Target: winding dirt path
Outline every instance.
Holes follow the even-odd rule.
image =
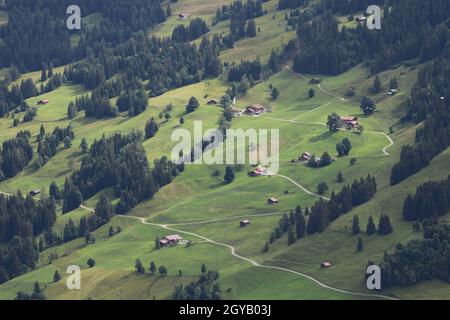
[[[163,228],[172,231],[189,235],[199,238],[209,243],[221,246],[228,248],[233,256],[240,259],[245,261],[256,267],[269,269],[282,271],[292,273],[308,279],[312,281],[318,285],[323,288],[342,293],[350,295],[371,298],[376,298],[392,300],[398,300],[398,299],[391,297],[383,295],[360,293],[343,290],[326,284],[311,276],[297,271],[286,268],[274,266],[267,265],[263,265],[254,260],[240,255],[236,253],[236,248],[231,245],[213,240],[198,234],[174,228],[164,224],[158,224],[147,222],[144,218],[132,216],[120,216],[118,217],[133,219],[137,220],[146,225]]]
[[[83,205],[79,205],[81,206],[79,208],[87,210],[93,213],[95,213],[95,209],[94,208],[90,208]]]
[[[310,195],[318,197],[323,199],[329,201],[330,199],[326,197],[310,191],[306,188],[298,183],[292,179],[284,175],[279,174],[275,174],[267,173],[269,174],[264,174],[264,176],[271,176],[280,177],[289,181],[306,193]]]

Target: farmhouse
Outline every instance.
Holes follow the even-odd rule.
[[[330,261],[325,261],[321,263],[321,268],[330,268],[332,265]]]
[[[41,190],[36,189],[34,190],[33,190],[29,192],[30,196],[34,197],[35,196],[39,195],[41,192]]]
[[[266,112],[266,108],[263,106],[259,104],[253,104],[255,105],[248,106],[245,111],[245,114],[250,115],[259,115],[265,112]]]
[[[361,23],[361,24],[366,22],[367,21],[367,17],[363,16],[360,16],[356,18],[356,22]]]
[[[249,220],[244,220],[240,221],[240,227],[246,227],[246,226],[250,225],[251,221]]]
[[[190,19],[190,14],[184,13],[180,13],[182,14],[178,14],[180,15],[178,16],[180,20],[186,20]]]
[[[311,159],[312,155],[312,154],[308,152],[304,152],[299,158],[300,161],[309,161]]]
[[[345,124],[344,125],[354,128],[360,127],[359,126],[358,118],[354,116],[342,116],[340,117],[341,121]]]
[[[219,102],[215,99],[211,99],[207,101],[207,105],[217,105],[218,103]]]
[[[390,89],[388,93],[388,95],[394,95],[398,93],[398,89]]]
[[[160,243],[161,247],[170,246],[178,244],[179,242],[183,240],[183,238],[177,234],[173,235],[166,236],[160,239]]]
[[[254,177],[260,176],[264,174],[265,172],[266,174],[266,170],[260,167],[258,167],[252,171],[249,172],[249,176]]]
[[[49,100],[45,99],[42,99],[38,101],[37,104],[38,105],[45,105],[49,103]]]
[[[279,202],[280,201],[276,198],[274,197],[268,199],[268,204],[272,205],[274,204],[278,204]]]

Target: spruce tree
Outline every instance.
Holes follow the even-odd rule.
[[[293,226],[290,226],[288,230],[288,245],[291,245],[295,243],[297,239],[296,236]]]
[[[68,106],[68,112],[67,110],[68,119],[70,120],[75,118],[77,114],[77,111],[75,106],[73,102],[70,102]]]
[[[358,215],[355,215],[352,220],[352,232],[355,236],[356,235],[360,233],[359,218]]]
[[[334,112],[328,116],[327,126],[331,132],[337,132],[341,128],[343,124],[341,119],[340,118],[337,114],[337,113]]]
[[[246,31],[247,37],[256,37],[257,35],[256,24],[254,19],[250,19],[247,24],[247,29]]]
[[[295,210],[294,217],[295,215],[295,221],[296,235],[297,239],[300,239],[304,237],[305,236],[306,228],[306,222],[301,209],[300,206],[297,206]]]
[[[344,181],[344,177],[342,172],[340,170],[337,176],[337,178],[336,178],[338,183],[343,183]]]
[[[101,225],[103,225],[110,221],[111,218],[113,213],[112,206],[111,202],[107,199],[105,195],[101,194],[100,199],[95,208],[95,214],[99,219]]]
[[[374,100],[370,98],[366,97],[363,97],[361,101],[360,107],[363,112],[367,115],[369,115],[373,113],[376,109],[376,104]]]
[[[378,229],[378,234],[382,235],[386,235],[392,233],[393,231],[389,216],[384,214],[380,216],[380,217]]]
[[[191,97],[189,100],[188,104],[186,106],[186,113],[191,113],[195,111],[199,106],[199,102],[198,101],[195,97]]]
[[[82,138],[80,146],[81,149],[83,154],[86,154],[88,151],[88,147],[87,140],[84,138]]]
[[[379,76],[380,75],[376,75],[374,79],[372,88],[371,90],[373,94],[378,94],[381,90],[381,82]]]
[[[93,268],[95,266],[96,262],[94,259],[90,258],[87,260],[87,266],[88,264],[89,268]]]
[[[225,176],[224,174],[224,179],[225,183],[229,184],[233,182],[235,179],[235,175],[232,167],[231,166],[227,166],[226,169]]]
[[[152,117],[147,123],[145,127],[145,138],[148,139],[154,137],[159,130],[159,127],[154,118]]]
[[[136,259],[135,264],[135,268],[136,272],[141,274],[145,273],[145,268],[143,266],[141,261],[139,260],[141,259]]]
[[[156,269],[156,265],[152,260],[149,267],[150,274],[151,272],[152,276],[156,271],[157,267]]]
[[[58,271],[59,270],[56,270],[53,277],[53,281],[55,282],[59,282],[62,278]]]
[[[358,237],[357,244],[357,252],[359,252],[363,251],[363,241],[361,237]]]
[[[366,230],[366,234],[369,236],[370,236],[376,233],[376,226],[373,220],[372,216],[370,216],[368,222]]]
[[[276,51],[274,50],[272,50],[271,55],[269,59],[269,63],[268,64],[271,71],[275,73],[279,72],[281,69],[281,67],[278,55]]]

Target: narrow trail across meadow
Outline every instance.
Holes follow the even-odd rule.
[[[348,100],[324,89],[321,84],[317,84],[317,87],[325,94],[337,99],[330,101],[311,110],[297,116],[292,119],[285,119],[268,116],[263,116],[262,118],[291,123],[296,124],[327,126],[326,123],[319,122],[315,122],[299,121],[295,119],[318,110],[319,109],[330,105],[339,101],[346,101]],[[364,131],[370,133],[383,135],[389,142],[389,144],[381,150],[383,155],[362,156],[354,158],[376,158],[381,157],[390,156],[390,153],[386,150],[395,144],[394,140],[388,135],[384,132],[380,131]],[[276,174],[270,174],[270,173],[265,176],[277,176],[285,179],[289,181],[295,185],[300,189],[306,193],[310,195],[322,198],[323,199],[328,200],[330,199],[323,196],[308,190],[305,186],[303,186],[291,178],[284,175]],[[284,65],[283,67],[303,80],[310,81],[311,79],[303,75],[292,70],[288,65]]]
[[[288,268],[266,265],[261,264],[254,260],[243,256],[236,253],[236,248],[231,245],[213,240],[199,234],[174,228],[174,226],[181,226],[198,225],[210,223],[228,221],[243,218],[282,215],[287,212],[272,212],[274,213],[256,214],[213,219],[203,221],[169,224],[160,224],[147,222],[145,218],[133,216],[117,215],[117,217],[137,220],[146,225],[157,227],[176,232],[192,236],[203,240],[206,242],[228,248],[233,256],[247,262],[256,267],[281,271],[294,274],[310,280],[321,287],[327,289],[337,292],[354,296],[394,300],[399,299],[383,295],[360,293],[344,290],[328,285],[309,275]],[[328,198],[310,191],[299,183],[284,175],[276,174],[266,174],[266,176],[273,176],[282,178],[288,180],[304,192],[310,195],[318,197],[328,201]],[[337,99],[320,106],[308,112],[312,112],[318,109],[329,105],[338,101],[347,101],[347,100],[333,93],[326,90],[319,84],[317,86],[321,92]],[[326,126],[326,124],[319,122],[305,122],[294,120],[299,117],[290,120],[268,117],[266,117],[274,120],[283,121],[298,124],[308,124]],[[375,131],[366,131],[369,132],[382,134],[391,142],[382,151],[384,156],[389,156],[387,149],[396,143],[386,133]],[[309,81],[310,79],[303,75],[295,72],[288,66],[283,67],[303,79]],[[81,205],[80,208],[93,213],[96,209]],[[0,194],[7,196],[12,196],[12,194],[0,191]]]
[[[385,299],[392,300],[398,300],[398,299],[391,297],[383,295],[360,293],[343,290],[326,284],[311,276],[307,274],[296,271],[291,269],[280,267],[267,265],[263,265],[254,260],[240,255],[236,253],[236,248],[231,245],[213,240],[201,235],[191,232],[185,231],[171,227],[170,225],[164,224],[158,224],[147,222],[145,218],[138,217],[132,216],[120,216],[118,217],[133,219],[137,220],[146,225],[163,228],[172,231],[188,235],[199,238],[205,241],[205,242],[221,246],[228,248],[233,256],[242,260],[248,262],[255,267],[275,270],[292,273],[308,279],[312,281],[318,285],[323,288],[342,293],[354,296],[373,298]]]

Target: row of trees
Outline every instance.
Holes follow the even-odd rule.
[[[75,137],[73,130],[70,124],[65,128],[61,128],[57,127],[53,130],[52,134],[45,134],[45,129],[42,125],[40,132],[38,136],[38,146],[37,150],[39,157],[37,161],[38,165],[42,166],[55,156],[57,151],[58,147],[63,141],[66,147],[70,147],[72,141]]]
[[[377,233],[380,235],[385,235],[389,234],[393,232],[393,228],[391,224],[390,219],[388,215],[382,214],[379,219],[378,228],[378,230],[371,215],[368,220],[368,222],[366,228],[366,233],[369,237]],[[360,229],[359,219],[358,215],[355,215],[352,220],[352,234],[357,235],[361,233],[361,227]]]
[[[134,32],[147,29],[166,20],[166,14],[161,6],[160,0],[136,0],[132,2],[125,0],[101,0],[97,1],[81,0],[70,1],[66,0],[45,0],[41,1],[25,0],[12,1],[8,0],[5,5],[9,15],[9,23],[0,27],[0,67],[8,67],[12,64],[16,65],[21,72],[40,69],[44,63],[52,62],[56,66],[62,65],[85,58],[89,52],[98,52],[100,42],[113,47],[131,37]],[[96,25],[89,28],[84,28],[78,45],[72,46],[71,37],[74,32],[67,30],[64,20],[66,16],[65,10],[68,6],[74,4],[79,5],[83,10],[83,15],[87,16],[94,13],[101,13],[103,19]]]
[[[113,76],[119,74],[122,78],[124,90],[134,87],[126,82],[143,81],[149,80],[145,90],[149,90],[149,96],[159,95],[170,89],[183,86],[197,82],[209,77],[217,77],[221,71],[221,64],[218,56],[221,44],[218,35],[211,40],[207,37],[203,37],[202,41],[198,47],[188,42],[177,42],[167,38],[149,38],[142,34],[134,37],[115,48],[90,59],[71,65],[65,72],[67,79],[76,83],[81,83],[88,89],[94,89],[102,85]],[[112,98],[111,92],[119,95],[118,89],[112,90],[102,90],[97,93],[98,98]],[[109,86],[116,86],[113,81],[108,81]]]
[[[6,179],[11,178],[21,171],[28,165],[32,158],[34,153],[33,148],[29,141],[29,135],[18,135],[16,138],[4,141],[0,150],[1,157],[0,158],[0,181]]]
[[[247,0],[247,2],[239,1],[235,1],[228,5],[224,5],[216,11],[216,15],[214,21],[214,25],[221,21],[232,19],[237,16],[241,16],[247,19],[252,19],[263,16],[265,12],[261,4],[266,1],[256,0]]]
[[[364,11],[371,5],[377,5],[384,4],[385,0],[348,0],[344,1],[336,0],[321,0],[321,4],[324,10],[330,10],[334,13],[343,14],[348,14],[360,11]]]
[[[35,96],[39,93],[32,79],[28,79],[26,80],[22,80],[20,84],[14,84],[9,90],[7,85],[0,85],[0,117],[3,117],[11,111],[26,104],[24,100]]]
[[[50,78],[45,84],[41,83],[40,89],[37,88],[32,79],[21,80],[20,84],[13,84],[10,90],[6,85],[0,85],[0,117],[7,115],[11,111],[15,109],[21,111],[25,109],[30,109],[26,103],[25,100],[38,95],[50,92],[61,86],[66,80],[64,76],[59,73],[57,73]],[[23,122],[27,122],[25,118]]]
[[[449,245],[450,237],[450,226],[447,224],[439,224],[431,225],[428,219],[423,222],[424,236],[423,240],[418,239],[409,241],[406,245],[398,244],[392,254],[385,253],[383,261],[380,265],[381,271],[381,281],[382,289],[389,288],[395,286],[410,286],[427,280],[438,279],[450,283],[450,249]],[[374,263],[369,261],[369,265]]]
[[[339,31],[338,22],[330,10],[315,20],[310,24],[302,24],[298,30],[298,47],[293,68],[298,72],[303,72],[313,74],[339,74],[361,62],[366,60],[371,71],[375,74],[403,61],[418,58],[422,63],[439,55],[446,46],[448,27],[441,23],[445,21],[450,13],[450,3],[443,1],[400,0],[392,2],[390,6],[385,6],[383,16],[383,29],[373,32],[364,26],[359,25],[354,29],[348,29],[344,27]],[[346,1],[331,1],[323,1],[326,7],[321,10],[331,9],[335,12],[345,12],[361,5],[365,6],[366,0],[357,4]],[[397,34],[403,34],[402,38],[398,39]]]
[[[237,64],[231,65],[228,76],[228,81],[233,82],[241,82],[244,76],[246,76],[253,81],[257,81],[261,79],[262,66],[259,58],[253,61],[249,61],[245,60],[236,65]]]
[[[145,151],[142,146],[142,134],[138,132],[133,132],[127,135],[117,133],[109,137],[103,137],[100,141],[95,141],[91,146],[88,154],[83,158],[80,169],[75,171],[66,181],[64,189],[64,212],[70,211],[78,207],[83,199],[88,199],[103,188],[114,187],[116,196],[121,198],[115,211],[120,214],[125,214],[142,201],[152,197],[159,188],[171,182],[174,177],[184,170],[184,164],[175,165],[165,157],[155,160],[153,170],[149,168]]]
[[[269,240],[265,245],[262,252],[267,252],[269,249],[269,245],[273,244],[276,240],[280,238],[283,234],[288,233],[288,245],[292,245],[298,240],[306,236],[306,223],[305,216],[309,216],[309,210],[307,207],[304,215],[302,210],[300,206],[298,206],[290,212],[289,217],[286,213],[279,221],[278,224],[274,229],[270,235]]]
[[[207,33],[209,29],[206,23],[203,19],[199,18],[194,18],[196,19],[192,19],[187,27],[181,24],[174,28],[172,35],[172,40],[176,42],[186,42],[194,40]]]
[[[417,187],[416,193],[413,195],[409,194],[404,201],[403,210],[403,218],[408,221],[421,221],[425,219],[429,219],[435,223],[439,217],[445,215],[448,211],[450,207],[450,176],[445,180],[435,182],[431,181]]]
[[[81,217],[77,228],[75,224],[70,218],[68,222],[65,226],[64,231],[62,237],[63,242],[67,242],[81,237],[85,238],[87,244],[90,242],[95,241],[91,233],[107,223],[108,223],[113,215],[113,208],[111,202],[102,194],[99,201],[96,205],[94,213],[91,215]],[[44,243],[50,247],[55,242],[55,238],[51,243]]]
[[[335,220],[340,216],[350,211],[355,207],[363,204],[367,202],[375,195],[377,188],[375,178],[368,175],[365,179],[355,180],[351,185],[347,185],[337,194],[333,191],[330,198],[330,201],[327,202],[321,199],[312,207],[308,224],[308,229],[307,227],[308,234],[319,233],[324,231],[328,227],[329,223]]]
[[[201,274],[198,280],[192,282],[186,285],[180,284],[176,286],[173,294],[172,295],[172,300],[220,300],[222,291],[218,282],[219,277],[219,273],[217,271],[207,270],[206,266],[202,264],[201,270]]]
[[[129,116],[136,116],[143,112],[147,109],[148,103],[148,94],[141,88],[137,90],[132,90],[123,92],[119,97],[116,104],[119,112],[128,111]]]
[[[279,0],[278,8],[279,10],[290,9],[294,9],[304,5],[306,2],[306,0]]]
[[[263,251],[265,252],[269,250],[269,245],[286,233],[288,234],[288,244],[290,245],[307,235],[324,232],[329,224],[343,214],[347,213],[355,207],[369,201],[375,194],[377,188],[375,178],[369,175],[366,179],[355,180],[351,185],[346,186],[337,195],[333,190],[330,201],[326,201],[322,198],[315,203],[310,209],[306,207],[304,214],[299,205],[288,215],[284,215],[280,220],[265,245]],[[390,225],[389,218],[383,215],[380,219],[379,229],[381,234],[387,234],[389,228],[386,224]],[[358,226],[358,232],[354,234],[359,233],[359,219],[353,224]],[[305,217],[308,217],[307,221]]]
[[[25,198],[19,191],[18,194],[10,196],[0,195],[0,241],[5,244],[0,250],[0,283],[3,283],[26,272],[31,269],[35,268],[39,258],[39,250],[33,237],[52,227],[56,219],[55,204],[53,200],[49,198],[43,198],[37,202],[29,195]]]
[[[256,37],[257,33],[257,27],[254,18],[263,16],[266,12],[261,5],[266,0],[247,0],[246,4],[241,1],[235,1],[229,5],[225,5],[218,9],[213,23],[215,24],[221,21],[230,19],[229,34],[222,38],[222,43],[224,47],[231,48],[235,45],[235,42],[245,37]]]
[[[32,237],[52,227],[56,219],[55,208],[55,203],[49,198],[43,198],[38,201],[34,200],[29,194],[25,198],[19,191],[16,195],[7,196],[3,195],[0,195],[0,242],[10,241],[13,237],[18,236],[22,238]]]
[[[391,184],[395,185],[429,165],[432,159],[447,148],[450,144],[450,127],[448,119],[450,116],[450,101],[448,90],[450,83],[450,46],[445,54],[431,62],[421,70],[417,82],[412,90],[411,97],[408,103],[408,113],[405,119],[417,122],[425,120],[424,125],[416,131],[415,144],[404,146],[401,151],[400,160],[392,169],[391,174]]]

